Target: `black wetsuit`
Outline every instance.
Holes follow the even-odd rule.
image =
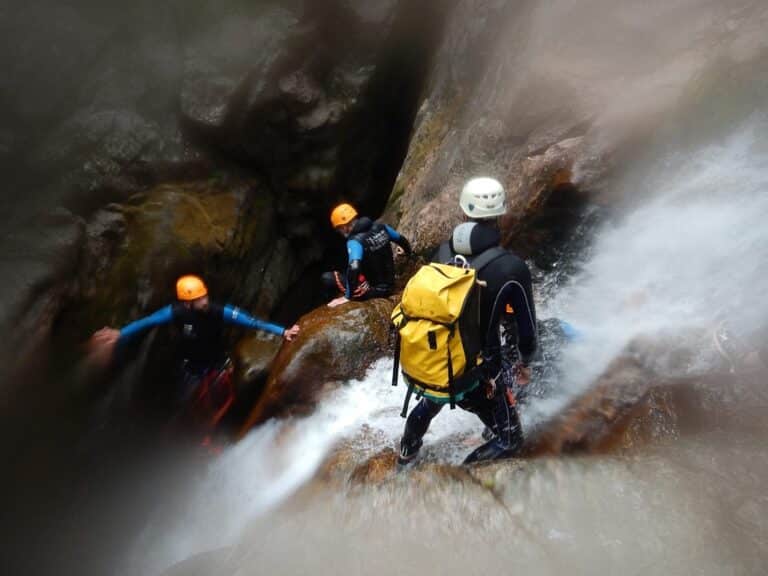
[[[469,455],[466,462],[512,456],[521,448],[523,439],[517,411],[513,402],[506,393],[506,388],[513,383],[503,381],[506,371],[502,371],[502,356],[500,326],[502,320],[513,320],[517,330],[517,346],[522,362],[527,364],[535,352],[537,343],[535,308],[533,298],[530,272],[525,262],[508,251],[478,272],[478,278],[488,284],[481,293],[481,326],[484,336],[482,347],[482,364],[475,369],[479,384],[456,403],[463,409],[475,413],[494,434],[494,438]],[[500,238],[497,229],[484,224],[466,223],[455,229],[450,241],[443,244],[432,258],[437,262],[446,263],[460,253],[470,262],[486,250],[498,246]],[[431,421],[445,405],[424,397],[408,416],[401,445],[401,453],[412,454],[419,448]],[[489,394],[490,388],[484,383],[492,379],[497,382],[495,392]],[[460,233],[463,239],[460,246],[454,244],[455,236]]]
[[[191,366],[208,367],[224,360],[225,354],[222,344],[223,316],[223,307],[212,303],[204,310],[196,310],[176,302],[172,307],[172,324],[177,335],[176,357],[179,363],[186,363]]]
[[[176,302],[172,307],[173,316],[172,323],[176,337],[176,386],[175,401],[178,406],[185,406],[189,402],[201,382],[208,372],[224,364],[226,356],[222,343],[223,319],[223,308],[216,304],[211,303],[206,310],[195,310]]]
[[[348,262],[346,273],[334,272],[323,273],[323,283],[330,293],[343,293],[348,299],[361,300],[380,297],[386,297],[392,294],[395,284],[395,276],[393,255],[390,243],[394,242],[403,248],[408,254],[412,250],[406,238],[389,226],[366,217],[361,217],[356,220],[347,240]]]

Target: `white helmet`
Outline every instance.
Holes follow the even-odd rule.
[[[478,219],[491,218],[503,215],[506,211],[506,195],[502,185],[497,179],[486,177],[480,177],[469,180],[463,187],[460,197],[460,205],[463,211],[468,217]]]

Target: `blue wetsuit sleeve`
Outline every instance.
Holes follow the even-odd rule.
[[[390,226],[386,224],[384,224],[387,233],[392,241],[397,242],[401,237],[400,233],[398,232]]]
[[[171,323],[173,316],[172,307],[170,305],[158,310],[150,315],[128,324],[120,330],[120,336],[118,342],[122,343],[136,335],[149,329],[156,326]]]
[[[352,299],[352,294],[357,287],[359,282],[358,278],[364,254],[364,250],[363,245],[358,241],[353,239],[347,241],[348,264],[347,273],[347,277],[345,297],[348,299]]]
[[[253,328],[261,330],[281,336],[285,333],[285,328],[279,325],[259,320],[251,316],[239,308],[229,305],[225,305],[223,309],[223,318],[225,322],[248,328]]]
[[[390,226],[385,224],[384,225],[387,233],[391,240],[400,246],[406,253],[410,255],[412,253],[412,249],[406,237],[401,234]]]
[[[363,259],[364,251],[362,244],[357,240],[348,240],[347,245],[348,258],[348,262],[350,263],[356,260],[360,261]]]

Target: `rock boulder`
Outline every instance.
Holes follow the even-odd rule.
[[[373,361],[390,352],[390,314],[394,305],[391,299],[375,299],[365,302],[351,302],[337,308],[320,307],[302,318],[299,322],[301,329],[300,335],[294,342],[284,343],[272,364],[272,369],[262,394],[248,417],[244,430],[263,422],[271,417],[291,413],[305,413],[311,409],[323,393],[350,379],[362,377]]]

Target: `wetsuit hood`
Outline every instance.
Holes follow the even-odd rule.
[[[479,254],[490,248],[500,244],[500,235],[497,229],[491,225],[474,222],[467,222],[459,225],[455,228],[451,236],[450,243],[450,248],[454,253],[469,256]]]
[[[356,219],[356,220],[350,232],[350,236],[361,233],[367,232],[371,228],[373,224],[373,220],[368,217],[363,216]]]

